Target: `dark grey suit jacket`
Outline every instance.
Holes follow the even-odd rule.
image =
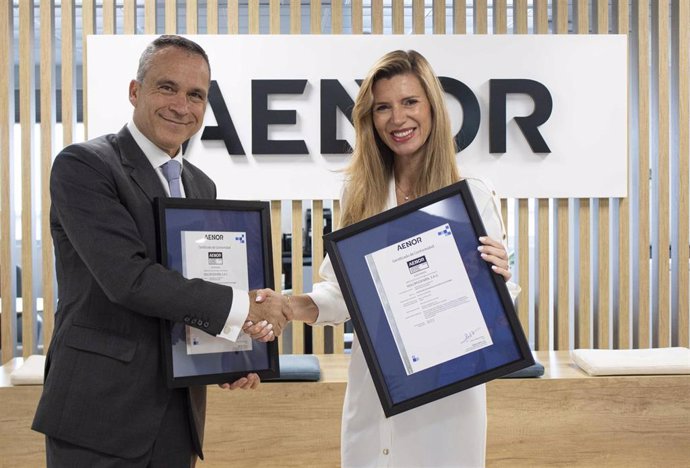
[[[55,251],[59,301],[55,318],[55,330],[47,357],[45,385],[32,428],[47,435],[104,453],[127,458],[143,455],[151,448],[170,395],[165,380],[160,344],[160,319],[181,322],[195,318],[199,324],[209,324],[204,330],[215,335],[222,330],[232,303],[232,288],[198,280],[188,280],[156,263],[156,241],[153,199],[167,196],[158,176],[125,126],[120,132],[65,148],[54,161],[50,183],[52,202],[50,217]],[[182,179],[187,198],[216,198],[215,184],[204,173],[189,162],[185,162]],[[193,417],[201,448],[206,398],[206,387],[191,387],[189,391]]]

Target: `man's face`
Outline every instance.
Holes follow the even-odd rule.
[[[152,142],[172,157],[177,153],[182,143],[198,132],[202,124],[206,106],[210,79],[209,67],[201,56],[176,47],[167,47],[155,53],[151,60],[149,68],[141,82],[132,79],[129,88],[129,99],[134,107],[133,120],[138,129]]]

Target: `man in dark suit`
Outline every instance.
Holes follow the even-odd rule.
[[[177,36],[162,36],[150,44],[141,56],[136,79],[129,84],[129,99],[134,107],[133,118],[118,134],[111,134],[65,148],[56,158],[51,173],[51,228],[55,249],[59,300],[52,343],[47,356],[44,388],[32,428],[45,434],[48,466],[187,467],[195,463],[197,454],[201,457],[206,398],[206,387],[170,390],[166,385],[160,346],[160,319],[186,323],[209,333],[234,341],[246,321],[273,324],[264,341],[279,335],[286,318],[278,294],[260,305],[251,294],[197,279],[188,280],[156,263],[156,241],[153,203],[154,197],[183,196],[190,198],[216,198],[215,184],[200,170],[182,158],[182,143],[198,132],[202,125],[210,82],[210,68],[206,54],[196,43]],[[252,373],[224,388],[255,388],[259,377]],[[168,161],[181,165],[181,184],[167,173]]]

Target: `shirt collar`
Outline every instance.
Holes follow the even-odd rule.
[[[157,168],[170,161],[171,157],[166,152],[159,148],[152,142],[138,129],[133,121],[127,123],[127,127],[133,138],[144,154],[152,166],[152,167]],[[181,148],[173,158],[180,162],[182,169],[184,166]]]

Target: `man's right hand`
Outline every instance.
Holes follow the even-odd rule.
[[[274,338],[280,335],[288,320],[288,310],[282,295],[270,289],[262,289],[249,292],[250,308],[247,321],[256,324],[265,321],[272,326],[271,330]]]

